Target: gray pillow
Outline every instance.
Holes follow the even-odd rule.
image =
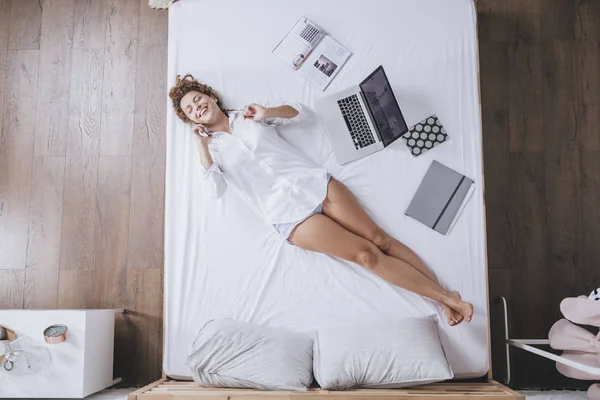
[[[194,381],[205,387],[250,388],[264,390],[283,390],[306,391],[312,382],[312,364],[313,342],[312,338],[278,329],[274,329],[227,319],[211,320],[200,330],[193,344],[191,352],[185,362],[191,371]]]
[[[453,373],[440,343],[436,321],[431,318],[412,318],[376,325],[364,325],[353,327],[323,329],[318,331],[314,344],[314,371],[316,380],[323,389],[342,390],[359,387],[380,388],[399,388],[445,380],[453,378]]]

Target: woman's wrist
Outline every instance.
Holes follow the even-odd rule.
[[[298,110],[288,105],[284,105],[276,107],[270,108],[265,108],[265,118],[284,118],[289,119],[293,118],[299,114]]]
[[[278,117],[274,114],[276,114],[276,110],[275,108],[271,108],[267,107],[266,109],[265,107],[265,118],[274,118]]]

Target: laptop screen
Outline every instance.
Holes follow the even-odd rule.
[[[407,126],[397,101],[382,66],[380,66],[368,77],[360,84],[360,88],[371,111],[372,116],[379,131],[384,145],[387,146],[408,131]]]

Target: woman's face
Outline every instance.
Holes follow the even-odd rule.
[[[190,91],[180,100],[180,106],[188,118],[195,123],[205,125],[209,125],[213,122],[215,122],[221,112],[216,102],[212,97],[197,91]]]

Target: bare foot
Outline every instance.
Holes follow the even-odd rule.
[[[448,306],[442,303],[441,305],[445,314],[446,314],[448,320],[448,324],[451,326],[455,326],[461,323],[464,319],[462,315]]]
[[[462,300],[460,294],[455,291],[447,291],[448,297],[445,303],[451,309],[456,312],[465,319],[467,323],[471,321],[473,314],[473,307],[471,303],[466,302]]]

